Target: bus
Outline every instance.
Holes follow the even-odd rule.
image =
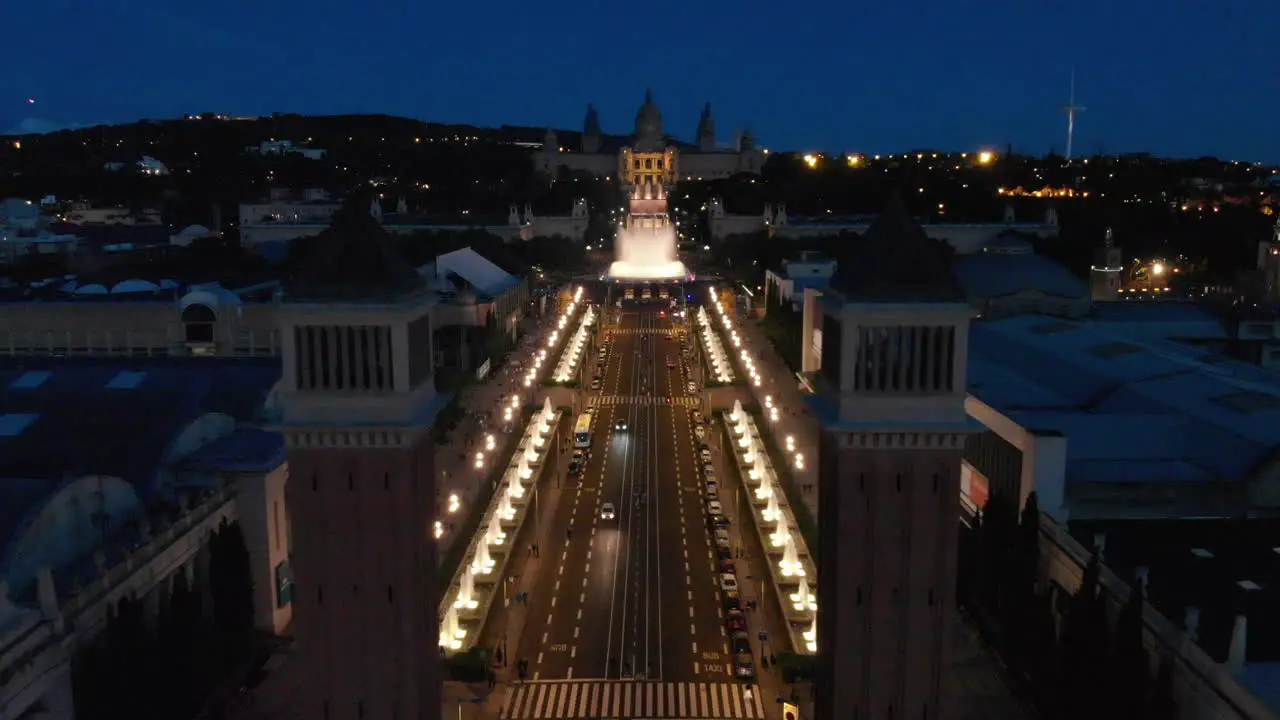
[[[591,427],[592,415],[589,413],[582,413],[577,420],[574,430],[574,446],[577,448],[589,448],[591,444]]]

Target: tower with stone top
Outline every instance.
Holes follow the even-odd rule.
[[[439,718],[441,713],[436,550],[432,533],[435,510],[433,447],[428,431],[442,402],[434,390],[431,301],[418,274],[397,255],[390,236],[353,204],[336,215],[332,227],[314,240],[310,267],[286,292],[279,311],[283,340],[283,375],[278,387],[279,429],[287,438],[289,471],[286,499],[292,519],[295,574],[293,628],[296,641],[290,669],[292,706],[298,716],[334,720]]]
[[[1091,268],[1092,301],[1098,301],[1116,300],[1119,296],[1123,266],[1122,250],[1114,244],[1113,231],[1109,226],[1105,232],[1103,245],[1098,249],[1094,263]]]
[[[964,409],[968,327],[972,312],[954,282],[945,245],[929,238],[907,213],[899,193],[858,243],[848,251],[822,301],[822,384],[812,404],[821,425],[819,451],[818,682],[816,702],[818,720],[936,719],[940,717],[941,685],[954,606],[961,459],[967,435],[975,430]]]

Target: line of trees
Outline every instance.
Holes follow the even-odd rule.
[[[1135,581],[1130,595],[1112,624],[1107,611],[1108,599],[1100,584],[1100,554],[1095,552],[1085,569],[1080,588],[1065,604],[1059,629],[1052,592],[1037,591],[1040,564],[1039,511],[1034,491],[1019,512],[1016,495],[993,490],[984,508],[977,513],[972,524],[960,530],[958,600],[1048,718],[1093,718],[1097,720],[1177,720],[1178,710],[1174,693],[1171,658],[1164,657],[1154,681],[1150,671],[1151,661],[1143,643],[1142,611],[1145,597],[1142,581]]]
[[[802,329],[803,322],[802,311],[795,308],[790,300],[783,297],[780,285],[766,276],[766,301],[765,314],[760,326],[762,331],[793,372],[801,368]]]
[[[226,676],[244,666],[254,649],[252,581],[249,554],[239,523],[223,524],[210,537],[208,587],[202,587],[200,578],[189,582],[186,572],[176,572],[168,598],[161,598],[159,616],[152,618],[140,598],[121,599],[110,615],[105,629],[78,649],[72,661],[72,685],[77,717],[81,720],[113,720],[123,718],[166,720],[194,716]]]

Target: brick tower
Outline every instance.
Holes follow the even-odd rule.
[[[294,540],[293,633],[296,640],[290,671],[293,711],[299,717],[332,720],[433,720],[441,715],[436,551],[432,531],[435,512],[433,445],[427,432],[441,404],[434,390],[431,302],[414,270],[399,259],[384,231],[354,202],[315,243],[312,268],[288,291],[279,311],[284,342],[282,379],[279,385],[280,429],[288,441],[289,478],[286,493]]]
[[[820,497],[817,640],[818,658],[817,717],[821,720],[938,719],[941,677],[948,648],[948,624],[954,611],[956,542],[961,462],[965,438],[973,430],[964,410],[968,322],[973,313],[953,283],[945,245],[926,236],[896,195],[880,218],[842,260],[822,303],[824,392],[812,401],[822,426],[819,457]]]

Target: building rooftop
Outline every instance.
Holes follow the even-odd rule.
[[[1123,333],[1128,336],[1152,339],[1165,338],[1191,340],[1228,340],[1229,334],[1223,319],[1201,306],[1191,302],[1170,301],[1152,302],[1114,301],[1115,302],[1094,302],[1090,318],[1100,330]]]
[[[438,256],[435,262],[420,269],[419,273],[434,275],[436,288],[445,292],[456,292],[459,288],[447,287],[449,274],[454,274],[474,288],[478,294],[492,298],[500,295],[518,282],[517,278],[472,249],[466,247]]]
[[[1058,263],[1048,258],[1034,254],[995,252],[983,252],[955,257],[953,261],[952,269],[966,296],[972,298],[994,298],[1020,294],[1026,292],[1037,292],[1062,298],[1087,298],[1090,293],[1087,284]]]
[[[143,497],[156,489],[157,474],[171,454],[181,453],[173,444],[181,432],[206,413],[221,413],[241,422],[254,420],[281,372],[278,359],[170,358],[0,358],[0,493],[7,493],[11,478],[30,478],[60,481],[68,477],[88,475],[115,476],[135,484]]]
[[[1280,375],[1209,352],[1162,340],[1137,340],[1101,330],[1097,324],[1028,315],[971,324],[968,392],[1028,430],[1056,432],[1068,436],[1067,481],[1230,480],[1251,478],[1280,445]]]

